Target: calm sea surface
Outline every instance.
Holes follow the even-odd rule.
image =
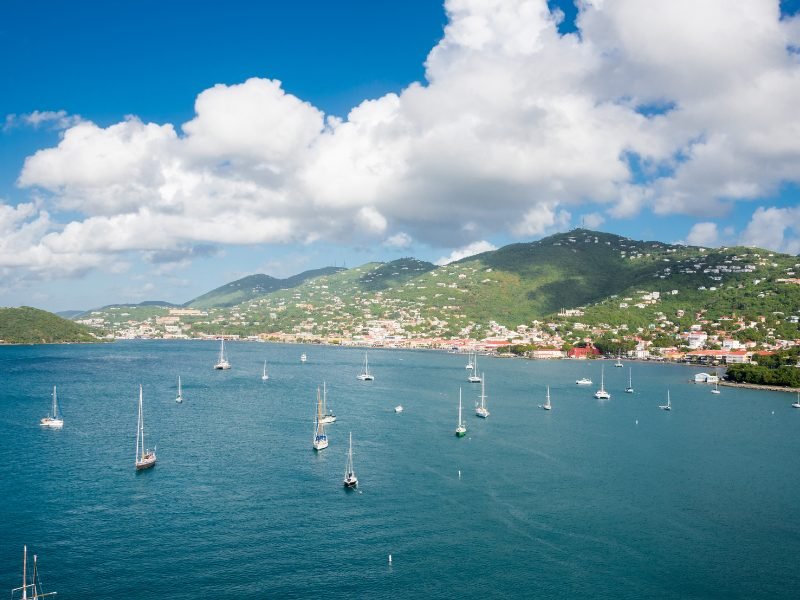
[[[0,347],[0,486],[0,593],[20,585],[23,543],[38,554],[43,585],[63,598],[162,599],[225,598],[797,598],[800,593],[800,410],[791,408],[791,395],[726,388],[718,395],[688,381],[696,370],[674,365],[627,363],[621,370],[608,361],[532,361],[480,358],[491,415],[486,421],[473,416],[480,385],[466,383],[465,357],[435,352],[373,350],[369,356],[375,382],[357,381],[364,354],[355,348],[227,343],[232,371],[213,371],[218,343],[149,341],[99,345]],[[330,447],[317,455],[311,447],[316,387],[325,381],[338,422],[328,427]],[[159,462],[153,470],[134,472],[138,383],[143,384],[147,444],[157,444]],[[37,423],[49,410],[52,386],[56,384],[66,426],[60,431],[43,430]],[[342,487],[348,432],[352,432],[359,490],[350,492]],[[455,438],[459,386],[463,389],[468,436]],[[594,400],[602,363],[611,401]],[[550,385],[553,411],[541,411],[546,385]],[[631,364],[636,394],[623,394]],[[181,374],[185,402],[175,403],[177,376]],[[673,412],[658,410],[670,388]],[[595,380],[591,388],[574,385],[584,375]],[[264,359],[271,379],[260,379]]]

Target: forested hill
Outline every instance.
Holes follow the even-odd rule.
[[[82,342],[95,342],[99,341],[89,328],[60,317],[49,312],[29,307],[0,308],[0,343],[9,344],[69,343]]]

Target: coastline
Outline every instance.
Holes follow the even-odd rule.
[[[800,388],[796,388],[780,386],[765,385],[759,384],[743,383],[729,382],[720,380],[718,383],[719,386],[732,387],[750,389],[770,391],[796,393],[800,393]]]

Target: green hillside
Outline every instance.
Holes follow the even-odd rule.
[[[307,280],[337,272],[340,268],[334,267],[328,267],[320,269],[310,270],[285,279],[281,279],[262,274],[257,274],[245,277],[217,288],[186,303],[185,306],[196,308],[230,307],[281,289],[290,289],[296,287]]]
[[[4,343],[27,344],[50,343],[86,342],[94,342],[98,341],[89,328],[75,323],[48,312],[29,307],[18,308],[0,308],[0,342]]]

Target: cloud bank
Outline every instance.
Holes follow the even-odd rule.
[[[217,85],[197,95],[194,118],[182,125],[145,123],[133,116],[106,128],[59,113],[38,113],[32,122],[55,121],[66,127],[58,144],[27,157],[18,181],[36,200],[16,207],[0,205],[0,269],[78,273],[108,264],[112,256],[127,253],[188,258],[195,246],[371,241],[402,248],[416,242],[459,249],[496,234],[525,239],[569,226],[574,212],[599,225],[606,218],[632,218],[643,211],[690,215],[703,219],[690,233],[689,240],[712,242],[718,234],[707,219],[723,217],[734,202],[751,202],[774,193],[783,183],[800,183],[800,72],[798,19],[782,19],[777,0],[639,2],[635,0],[597,0],[583,3],[577,21],[579,34],[558,35],[557,19],[544,0],[446,0],[448,25],[426,60],[425,81],[355,106],[345,119],[334,118],[284,90],[280,81],[255,78],[233,85]],[[762,206],[741,237],[770,247],[795,248],[798,211]],[[780,239],[765,234],[777,220],[783,224]]]

